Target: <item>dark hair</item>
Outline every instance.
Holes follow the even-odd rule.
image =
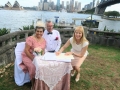
[[[43,29],[43,33],[45,29],[46,28],[42,27],[36,26],[35,31],[38,29]]]

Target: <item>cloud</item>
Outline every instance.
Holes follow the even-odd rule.
[[[105,11],[116,11],[120,12],[120,4],[116,4],[114,5],[108,6]]]

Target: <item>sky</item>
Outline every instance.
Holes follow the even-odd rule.
[[[19,2],[20,6],[27,7],[38,6],[38,2],[41,0],[17,0]],[[107,7],[105,11],[110,11],[115,10],[120,12],[120,4],[117,4]],[[88,4],[94,0],[74,0],[77,1],[81,2],[81,8],[85,7],[83,6],[87,4]],[[13,5],[15,1],[15,0],[0,0],[0,5],[4,6],[8,1]],[[71,1],[69,0],[60,0],[61,2],[60,3],[63,1],[67,2],[65,1]],[[52,1],[56,2],[55,3],[55,5],[57,0],[50,0]],[[99,0],[100,1],[102,0]],[[96,2],[95,3],[96,5]],[[49,1],[49,0],[48,0],[48,1]],[[97,1],[97,0],[96,0],[96,1]]]

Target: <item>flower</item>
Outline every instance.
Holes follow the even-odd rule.
[[[35,53],[38,55],[40,55],[38,54],[42,55],[42,49],[38,47],[36,48],[34,48]]]
[[[55,40],[58,40],[58,37],[56,37]]]

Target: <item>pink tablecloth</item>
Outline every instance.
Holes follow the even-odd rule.
[[[41,61],[40,56],[36,56],[33,62],[36,67],[35,83],[33,89],[34,90],[70,90],[70,72],[72,69],[71,63],[60,62],[54,61],[48,61],[42,60]]]

